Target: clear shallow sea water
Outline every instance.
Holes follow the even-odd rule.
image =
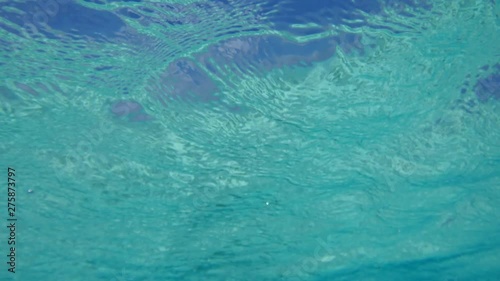
[[[16,168],[17,260],[15,275],[7,272],[7,230],[2,227],[0,280],[101,280],[118,281],[189,280],[500,280],[500,116],[500,7],[496,1],[182,1],[0,1],[0,162],[3,169]],[[1,195],[4,224],[7,218],[6,187]]]

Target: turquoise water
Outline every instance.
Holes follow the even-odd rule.
[[[420,6],[382,0],[382,10],[344,7],[345,17],[330,16],[329,9],[285,16],[296,6],[277,3],[224,1],[169,1],[169,5],[152,2],[53,2],[42,11],[38,2],[2,2],[0,70],[3,82],[0,89],[0,161],[6,179],[8,166],[16,170],[16,274],[8,272],[8,228],[2,227],[0,280],[107,280],[111,281],[196,280],[500,280],[500,92],[500,8],[495,1],[434,1]],[[7,226],[7,186],[1,195],[3,222]]]

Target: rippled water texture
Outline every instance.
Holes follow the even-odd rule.
[[[500,259],[500,118],[500,8],[497,1],[393,0],[217,0],[195,1],[0,0],[0,164],[16,169],[18,221],[16,275],[9,273],[4,257],[0,280],[106,280],[111,281],[160,280],[498,280]],[[0,241],[3,258],[9,250],[6,241]]]

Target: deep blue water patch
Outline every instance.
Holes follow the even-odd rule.
[[[211,78],[193,61],[189,59],[178,59],[170,64],[164,72],[159,76],[157,81],[152,81],[150,89],[154,95],[167,104],[169,99],[177,99],[186,101],[209,102],[219,100],[216,95],[218,88]]]
[[[489,65],[485,65],[479,68],[478,74],[475,75],[473,81],[471,81],[473,75],[467,75],[466,79],[462,85],[460,92],[463,96],[470,92],[476,98],[478,102],[483,103],[490,101],[494,101],[500,100],[500,63]]]
[[[36,1],[29,1],[19,2],[9,1],[5,6],[22,12],[21,14],[7,9],[0,9],[0,17],[7,20],[25,30],[34,38],[39,33],[50,39],[59,39],[50,30],[46,28],[47,26],[57,31],[73,35],[86,36],[99,40],[106,38],[116,38],[120,30],[126,26],[124,22],[120,17],[109,11],[103,11],[89,8],[72,1],[62,0],[56,2]],[[20,31],[2,25],[2,27],[12,33],[21,35]]]
[[[270,0],[246,1],[242,0],[232,1],[213,0],[211,1],[224,3],[229,8],[240,6],[253,6],[252,9],[256,15],[266,19],[267,23],[275,29],[290,32],[297,35],[305,32],[303,28],[297,29],[292,27],[292,25],[299,24],[309,24],[313,23],[324,29],[329,28],[333,25],[342,25],[354,28],[367,25],[366,21],[365,14],[374,15],[383,15],[385,9],[390,9],[404,16],[410,16],[413,14],[406,12],[410,9],[422,9],[429,10],[433,7],[428,0],[359,0],[355,1],[351,0],[311,0],[307,1],[297,0]]]
[[[151,81],[149,91],[163,102],[167,104],[169,99],[178,99],[186,101],[206,103],[220,101],[219,86],[213,81],[213,76],[224,79],[229,68],[232,74],[249,75],[253,76],[274,69],[284,67],[309,66],[315,63],[327,60],[333,57],[338,49],[347,53],[362,52],[363,47],[360,41],[360,36],[356,34],[341,34],[343,35],[327,38],[314,40],[303,43],[294,42],[278,36],[250,36],[228,39],[208,47],[205,51],[194,55],[194,59],[180,59],[173,61],[161,75]]]
[[[500,99],[500,74],[498,71],[497,73],[493,73],[483,78],[479,79],[474,87],[474,91],[479,100],[483,102],[487,101],[491,99],[498,100]]]
[[[124,118],[129,121],[137,122],[148,121],[152,119],[145,111],[143,107],[139,102],[132,100],[120,100],[113,102],[110,106],[110,110],[112,114],[116,117],[120,118]]]
[[[50,27],[63,32],[94,37],[104,36],[109,38],[118,36],[117,34],[125,25],[124,21],[119,17],[113,13],[108,11],[102,11],[89,8],[83,6],[75,3],[68,3],[68,4],[60,6],[60,11],[55,16],[50,18],[48,24]]]
[[[334,56],[338,48],[345,52],[350,53],[356,51],[362,51],[363,47],[361,44],[359,35],[353,34],[343,34],[342,36],[338,36],[314,40],[303,43],[294,42],[279,36],[249,36],[225,40],[208,48],[205,52],[199,54],[195,57],[209,69],[213,70],[220,66],[227,66],[234,67],[244,73],[256,70],[268,70],[288,66],[294,66],[301,65],[308,66],[314,63],[326,60]]]
[[[103,71],[110,70],[114,68],[113,66],[103,66],[99,67],[95,67],[94,69],[97,71]]]

